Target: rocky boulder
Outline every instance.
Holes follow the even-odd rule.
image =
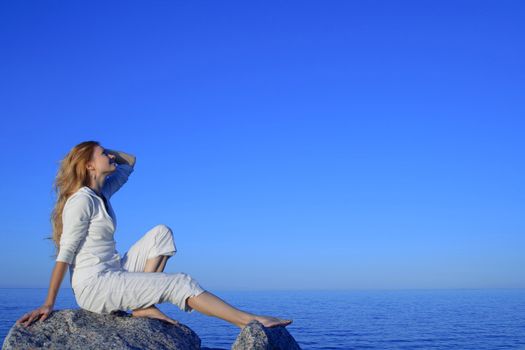
[[[158,320],[143,318],[136,318],[125,312],[118,312],[107,315],[97,314],[81,309],[54,310],[45,321],[35,321],[28,327],[16,324],[12,326],[4,342],[2,350],[27,349],[44,348],[82,350],[86,349],[143,350],[186,350],[201,349],[201,341],[197,334],[188,327],[180,323],[174,325]],[[300,349],[298,345],[285,327],[277,327],[267,328],[257,321],[251,321],[241,332],[232,346],[232,350],[293,350]],[[202,348],[202,350],[215,350],[208,348]]]
[[[232,350],[248,350],[246,349],[255,350],[301,350],[295,339],[290,334],[285,327],[277,327],[267,328],[257,321],[254,320],[245,327],[243,329],[232,346]]]
[[[33,322],[29,327],[14,324],[3,343],[2,350],[43,348],[64,349],[116,349],[120,350],[137,349],[174,349],[181,350],[201,348],[201,341],[197,334],[188,327],[182,324],[173,325],[159,320],[131,317],[131,315],[124,312],[119,312],[108,315],[97,314],[81,309],[54,310],[46,320]]]

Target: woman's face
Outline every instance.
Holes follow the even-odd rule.
[[[91,164],[94,168],[90,168],[100,174],[106,174],[114,172],[116,168],[115,156],[107,153],[103,147],[97,145],[94,149],[92,157]]]

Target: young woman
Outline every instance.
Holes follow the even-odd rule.
[[[103,148],[97,141],[86,141],[75,146],[62,161],[54,185],[57,195],[57,201],[51,217],[57,255],[46,300],[42,306],[22,316],[16,323],[27,326],[36,320],[45,320],[52,312],[60,285],[69,265],[70,279],[76,300],[81,308],[94,312],[104,314],[119,310],[132,310],[132,316],[154,318],[175,324],[176,322],[158,309],[155,304],[169,301],[188,313],[196,310],[207,315],[221,318],[241,328],[254,319],[269,327],[289,325],[292,321],[266,316],[251,314],[237,309],[201,287],[193,278],[184,273],[163,273],[166,262],[176,251],[172,231],[167,225],[157,225],[136,242],[121,258],[115,248],[114,234],[116,227],[116,217],[109,201],[112,195],[123,186],[134,169],[135,157],[129,154]]]

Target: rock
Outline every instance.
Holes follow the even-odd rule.
[[[107,315],[98,314],[82,309],[54,310],[45,321],[35,321],[28,327],[15,324],[10,330],[4,342],[2,350],[43,348],[64,349],[136,349],[178,349],[182,350],[191,349],[200,349],[201,341],[197,334],[188,327],[182,324],[173,325],[163,321],[145,318],[136,318],[125,312],[118,312]]]
[[[247,324],[243,329],[232,346],[232,350],[295,350],[300,348],[296,341],[290,334],[285,327],[280,326],[268,328],[264,327],[260,322],[254,320]]]

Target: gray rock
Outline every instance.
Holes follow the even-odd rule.
[[[2,350],[43,348],[62,349],[113,349],[124,350],[153,349],[157,350],[164,349],[200,349],[201,341],[197,334],[188,327],[182,324],[173,325],[163,321],[145,318],[136,318],[125,312],[118,312],[108,315],[97,314],[81,309],[54,310],[45,321],[35,321],[27,328],[21,325],[14,325],[10,330],[4,342]]]
[[[296,341],[290,334],[285,327],[280,326],[268,328],[264,327],[260,322],[253,320],[246,326],[243,329],[232,346],[232,350],[295,350],[300,348]]]

